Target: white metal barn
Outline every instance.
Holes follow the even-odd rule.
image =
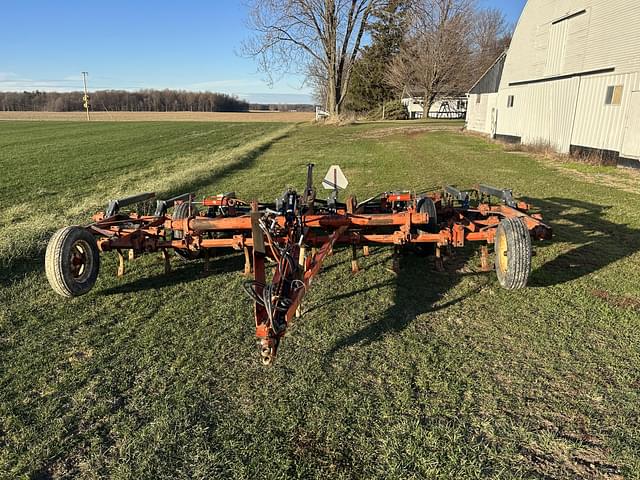
[[[560,152],[581,155],[595,153],[614,163],[640,167],[640,0],[528,0],[515,31],[510,48],[487,72],[470,91],[466,128],[509,141],[550,146]]]

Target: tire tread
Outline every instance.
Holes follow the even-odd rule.
[[[506,289],[513,290],[522,289],[526,287],[531,272],[532,260],[532,253],[531,236],[524,221],[520,218],[504,218],[499,227],[506,235],[508,258],[508,263],[507,270],[502,276],[498,267],[496,258],[496,268],[501,286]]]
[[[45,256],[45,274],[53,290],[58,294],[69,299],[83,294],[88,291],[75,290],[71,288],[65,276],[63,265],[63,255],[65,252],[65,245],[73,236],[82,235],[85,230],[77,226],[70,226],[59,230],[52,236],[47,246]],[[96,270],[87,281],[89,286],[89,291],[92,288],[99,273],[99,256],[96,255],[97,249],[97,245],[95,251],[90,253],[96,256],[94,264]],[[85,239],[90,242],[96,242],[91,235]]]

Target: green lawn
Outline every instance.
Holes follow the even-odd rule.
[[[172,123],[0,123],[0,478],[419,478],[640,478],[640,190],[637,173],[538,159],[453,131],[421,132],[416,124],[387,123],[332,127],[266,124]],[[437,273],[427,259],[403,256],[399,276],[390,273],[391,251],[381,248],[362,261],[362,273],[351,275],[349,251],[339,251],[329,261],[304,303],[304,315],[281,345],[275,367],[261,367],[253,334],[252,305],[241,289],[243,258],[224,255],[213,260],[214,275],[202,277],[202,264],[174,261],[174,273],[164,276],[159,256],[142,257],[131,263],[125,279],[115,278],[115,256],[105,255],[101,276],[91,294],[70,301],[58,297],[47,287],[42,256],[49,236],[63,225],[89,222],[91,213],[112,198],[141,191],[217,193],[234,190],[243,198],[275,199],[287,185],[303,187],[306,163],[317,164],[317,181],[331,164],[340,164],[350,181],[348,192],[362,199],[389,189],[425,189],[446,183],[468,186],[481,182],[509,188],[541,209],[557,235],[553,242],[538,246],[530,288],[516,292],[501,291],[494,274],[480,274],[476,249],[467,248],[446,264],[446,273]]]

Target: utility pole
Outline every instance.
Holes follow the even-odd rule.
[[[88,72],[82,72],[84,88],[83,105],[86,111],[87,119],[87,121],[90,121],[90,112],[89,108],[90,108],[88,92],[87,85],[87,80]]]

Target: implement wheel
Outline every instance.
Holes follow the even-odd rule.
[[[495,265],[498,279],[501,286],[506,289],[511,290],[521,289],[526,287],[531,270],[532,258],[532,247],[530,234],[523,220],[518,218],[505,218],[501,222],[497,229],[495,243]]]
[[[417,202],[417,209],[418,213],[426,213],[430,218],[425,230],[418,228],[417,231],[418,234],[431,234],[439,232],[439,226],[437,216],[437,210],[434,201],[429,197],[424,197]],[[418,244],[416,248],[418,254],[427,256],[435,254],[436,244],[434,243],[430,243],[426,244]]]
[[[424,231],[420,229],[418,231],[421,233],[438,233],[438,226],[437,211],[436,206],[433,200],[429,197],[424,197],[418,201],[417,208],[418,213],[426,213],[429,217],[429,221],[426,227],[426,230]]]
[[[94,236],[83,228],[74,226],[62,229],[56,232],[50,240],[46,249],[45,262],[46,276],[54,291],[64,297],[76,297],[86,294],[93,288],[98,276],[100,264],[99,252]]]
[[[172,217],[175,220],[180,220],[189,218],[189,204],[185,202],[180,204],[175,207]],[[195,260],[201,257],[201,252],[196,252],[188,250],[175,249],[176,254],[183,258],[185,260]],[[173,239],[180,240],[184,238],[184,232],[181,230],[173,230],[172,235]],[[193,216],[197,216],[199,211],[192,205],[191,212]]]

